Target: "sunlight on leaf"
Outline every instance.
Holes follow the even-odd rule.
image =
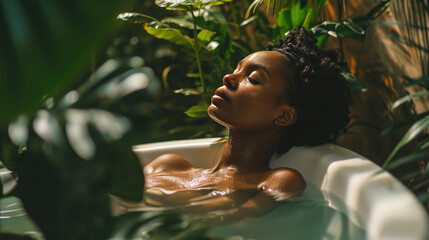
[[[138,24],[148,23],[154,21],[158,21],[158,20],[150,16],[138,13],[133,13],[125,12],[127,13],[122,13],[117,16],[117,19],[133,23],[140,23]]]
[[[184,88],[182,89],[178,89],[173,92],[175,93],[182,94],[186,96],[193,95],[201,95],[202,93],[203,92],[199,89]]]
[[[343,22],[344,24],[345,25],[351,30],[357,34],[362,35],[366,34],[365,33],[365,30],[360,26],[352,21],[351,19],[348,19]]]
[[[208,43],[206,47],[208,51],[212,51],[218,48],[219,46],[219,42],[217,41],[212,41]]]
[[[240,27],[243,27],[249,24],[258,18],[258,16],[256,15],[253,16],[247,19],[240,23]]]
[[[95,110],[89,110],[89,122],[95,125],[98,131],[103,135],[105,140],[110,141],[114,140],[118,140],[131,128],[131,124],[129,120],[125,117],[113,114],[107,111],[93,109]]]
[[[52,143],[56,145],[62,143],[62,132],[60,126],[58,122],[52,114],[46,110],[39,110],[35,119],[33,123],[33,128],[40,138],[41,138],[45,141]]]
[[[201,31],[200,31],[197,36],[199,40],[203,42],[204,44],[209,42],[214,34],[216,33],[213,32],[205,29]]]
[[[191,29],[191,31],[194,27],[194,25],[191,18],[187,16],[173,16],[175,17],[170,17],[162,19],[161,22],[167,24],[172,25],[170,24],[175,24],[179,26],[184,28]],[[201,29],[198,25],[197,28],[197,29]]]
[[[145,26],[145,29],[148,33],[157,38],[167,40],[176,44],[181,45],[192,47],[193,47],[193,40],[187,36],[182,34],[179,29],[169,28],[164,28],[157,25],[147,25],[149,26]]]
[[[203,6],[211,6],[224,4],[225,2],[229,2],[232,0],[204,0],[200,1],[188,0],[156,0],[155,3],[158,6],[173,10],[181,10],[185,7],[187,6],[191,6],[195,9],[199,9]]]
[[[67,120],[65,128],[67,137],[71,146],[76,153],[83,159],[88,160],[94,156],[96,148],[95,144],[89,134],[87,126],[89,119],[88,113],[84,110],[70,109],[65,112],[66,121]]]
[[[207,112],[208,104],[207,106],[195,105],[197,106],[193,106],[186,111],[185,114],[191,117],[205,117],[207,116]]]
[[[367,89],[360,81],[356,79],[356,77],[351,74],[352,73],[342,71],[341,74],[345,79],[348,83],[358,90],[363,91],[361,92],[366,92],[367,90]]]
[[[66,133],[71,146],[76,153],[82,158],[87,160],[92,158],[95,155],[96,147],[94,142],[90,135],[88,130],[89,124],[93,124],[106,141],[111,141],[120,139],[131,127],[130,121],[126,118],[109,112],[104,110],[94,109],[85,110],[73,109],[68,109],[65,114],[66,120]]]
[[[20,145],[25,144],[28,138],[28,126],[27,128],[28,121],[27,117],[23,115],[20,115],[17,120],[9,124],[8,129],[9,138],[10,138],[12,142],[16,145]]]
[[[416,98],[420,98],[429,96],[429,92],[416,92],[418,93],[411,94],[403,97],[394,102],[390,109],[391,111],[395,109],[404,103],[407,102],[412,99]]]
[[[149,77],[145,73],[138,70],[131,70],[129,75],[124,80],[120,79],[116,79],[116,81],[112,81],[100,87],[97,92],[98,97],[104,99],[108,99],[109,101],[113,101],[117,99],[121,98],[131,93],[141,90],[145,88],[149,85]]]
[[[69,92],[59,101],[58,106],[61,108],[66,108],[71,106],[79,100],[80,96],[79,92],[75,90],[73,90]]]

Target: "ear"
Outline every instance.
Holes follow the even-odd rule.
[[[295,123],[297,118],[297,114],[296,109],[290,106],[285,104],[282,108],[283,108],[283,113],[277,117],[275,121],[276,125],[281,126],[289,126]]]

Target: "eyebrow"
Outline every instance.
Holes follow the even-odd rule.
[[[250,66],[250,68],[255,69],[259,69],[263,70],[270,78],[270,75],[268,69],[264,66],[259,64],[253,63],[248,63]],[[237,64],[240,66],[242,65],[242,60]]]

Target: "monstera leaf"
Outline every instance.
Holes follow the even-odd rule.
[[[99,44],[108,29],[111,29],[115,15],[125,7],[129,1],[115,0],[111,1],[107,4],[103,1],[98,0],[92,1],[79,0],[61,1],[52,0],[36,1],[16,0],[12,1],[6,0],[0,0],[0,26],[2,30],[0,60],[0,124],[5,124],[23,112],[32,111],[42,106],[44,98],[64,93],[65,89],[71,86],[72,82],[78,80],[76,75],[81,74],[83,69],[90,59],[91,55]]]

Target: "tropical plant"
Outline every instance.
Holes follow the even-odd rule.
[[[188,82],[189,86],[173,90],[176,93],[191,96],[198,95],[202,97],[195,103],[195,98],[190,98],[186,102],[194,102],[192,106],[185,111],[188,116],[201,119],[207,116],[208,98],[218,85],[224,74],[230,72],[238,61],[253,51],[262,50],[268,41],[276,40],[292,29],[303,26],[307,28],[311,27],[315,35],[319,37],[319,43],[321,47],[329,35],[340,39],[350,37],[363,40],[365,34],[364,30],[367,26],[369,21],[375,18],[375,14],[379,9],[365,15],[356,17],[360,22],[354,23],[352,18],[337,22],[325,22],[316,26],[316,20],[322,8],[326,4],[326,0],[309,2],[292,0],[274,5],[281,10],[273,26],[257,6],[263,1],[256,1],[248,6],[247,12],[237,13],[231,9],[236,9],[233,4],[226,1],[214,1],[155,1],[158,6],[175,11],[177,16],[169,16],[159,20],[147,15],[139,13],[123,13],[118,16],[119,19],[134,23],[142,24],[147,33],[157,38],[169,41],[180,48],[176,50],[180,52],[180,59],[184,61],[178,64],[182,68],[187,68],[186,76],[189,78],[196,77],[200,80],[196,82]],[[227,132],[219,133],[220,128],[205,119],[197,123],[193,120],[188,120],[191,124],[188,129],[186,122],[177,128],[170,129],[169,133],[174,133],[186,130],[193,129],[194,131],[191,137],[223,135]],[[348,82],[360,90],[365,91],[365,87],[350,74],[347,66],[343,60],[344,74]],[[179,82],[187,81],[174,76],[177,78],[170,82],[167,76],[173,67],[168,66],[163,77],[164,88],[168,90]],[[253,23],[253,35],[244,29],[248,27],[252,28]],[[246,5],[241,2],[237,1],[240,6]],[[227,5],[221,9],[220,5]],[[227,15],[233,16],[227,19]],[[176,110],[179,104],[175,104]]]
[[[428,202],[429,170],[429,164],[428,160],[429,154],[429,135],[427,131],[429,124],[429,110],[426,109],[403,121],[394,124],[382,132],[383,136],[408,126],[409,128],[389,155],[383,164],[383,167],[391,171],[402,169],[411,169],[404,172],[399,178],[407,184],[413,192],[417,194],[422,202]],[[418,87],[419,90],[403,97],[394,102],[389,110],[393,111],[407,102],[409,107],[414,100],[419,100],[426,102],[429,95],[429,70],[428,66],[429,46],[428,36],[429,32],[427,17],[429,16],[429,9],[427,3],[423,1],[415,0],[417,1],[392,1],[393,7],[393,12],[399,21],[392,23],[399,26],[402,31],[401,36],[387,36],[397,43],[405,43],[414,54],[414,58],[421,69],[422,76],[417,79],[412,79],[406,76],[400,76],[405,80],[404,88]],[[397,154],[406,146],[412,147],[411,152],[404,152]],[[408,168],[413,165],[417,165],[417,168]]]

